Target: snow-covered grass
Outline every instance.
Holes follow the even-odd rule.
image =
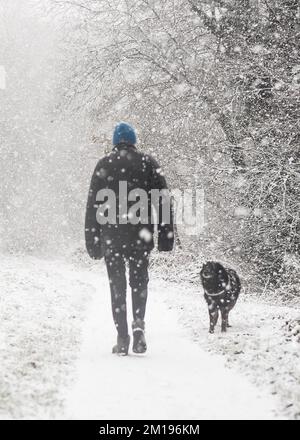
[[[243,263],[240,258],[236,259],[232,256],[220,258],[215,250],[209,257],[205,256],[199,250],[198,254],[194,249],[190,250],[186,246],[184,250],[176,249],[170,254],[154,252],[151,259],[152,271],[166,281],[195,285],[199,284],[199,274],[203,263],[210,259],[218,261],[227,267],[231,267],[237,271],[242,281],[244,292],[250,299],[257,298],[258,302],[262,301],[274,305],[285,305],[299,307],[300,303],[300,259],[295,257],[287,259],[285,276],[280,286],[275,288],[267,281],[262,285],[259,280],[259,277],[255,269],[247,264]],[[162,267],[167,270],[161,270]]]
[[[1,319],[0,348],[1,379],[0,386],[0,419],[17,419],[32,418],[36,419],[51,418],[61,413],[63,401],[61,393],[69,383],[75,360],[78,355],[85,305],[89,301],[90,289],[79,277],[75,269],[61,262],[44,261],[36,258],[2,256],[0,272],[0,315]]]

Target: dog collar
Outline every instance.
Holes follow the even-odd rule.
[[[231,286],[230,279],[228,283],[225,288],[225,289],[220,292],[215,294],[212,294],[208,293],[205,289],[205,294],[208,296],[213,297],[217,297],[222,295],[231,289]]]

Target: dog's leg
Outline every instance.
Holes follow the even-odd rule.
[[[226,327],[227,329],[231,327],[229,323],[229,316],[230,310],[227,311],[226,322]]]
[[[226,333],[228,326],[229,328],[229,312],[228,308],[224,308],[221,310],[222,320],[222,332]]]
[[[229,313],[231,312],[228,312],[227,320],[226,327],[228,328],[232,328],[232,327],[229,322]]]
[[[232,304],[229,308],[228,306],[227,322],[227,328],[232,328],[232,327],[229,322],[229,315],[231,311],[234,307],[235,303],[233,306]]]
[[[210,328],[209,332],[210,334],[214,334],[214,331],[218,321],[219,314],[217,306],[211,305],[209,309],[210,323]]]

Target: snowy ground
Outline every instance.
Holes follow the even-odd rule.
[[[159,288],[153,288],[148,311],[148,327],[150,350],[146,357],[131,356],[127,358],[117,358],[110,355],[115,332],[112,332],[108,287],[94,297],[85,331],[83,345],[79,365],[78,379],[67,400],[67,418],[78,419],[148,419],[152,420],[209,419],[266,419],[274,417],[275,402],[264,396],[245,379],[235,372],[227,371],[221,359],[207,354],[198,346],[192,342],[178,324],[177,317],[162,301]],[[107,281],[102,282],[107,287]]]
[[[207,306],[200,290],[187,284],[183,284],[179,287],[174,284],[172,288],[172,294],[166,294],[168,283],[163,284],[159,281],[162,287],[161,292],[165,303],[171,310],[175,309],[179,319],[180,325],[186,329],[191,339],[200,347],[209,353],[223,356],[226,366],[235,371],[241,373],[257,386],[259,390],[275,397],[278,403],[277,414],[292,419],[300,419],[300,346],[298,337],[293,338],[288,331],[286,322],[299,318],[300,314],[299,308],[278,305],[274,306],[260,301],[256,298],[241,298],[231,315],[230,320],[232,327],[225,336],[219,331],[214,335],[208,335],[208,317]]]
[[[41,418],[53,418],[62,414],[63,400],[61,391],[70,386],[70,382],[75,365],[77,354],[80,347],[82,322],[85,307],[91,296],[91,289],[74,269],[59,262],[52,262],[40,260],[33,258],[9,258],[1,256],[0,281],[0,313],[1,325],[0,330],[0,360],[1,370],[0,393],[0,419]]]
[[[210,337],[207,332],[208,323],[206,306],[199,291],[188,285],[179,286],[156,279],[152,281],[147,323],[150,350],[147,356],[139,358],[132,355],[127,359],[113,357],[110,352],[115,339],[115,333],[112,325],[107,282],[102,264],[95,267],[80,267],[74,265],[29,258],[3,258],[0,271],[1,313],[0,357],[2,376],[0,387],[0,418],[67,418],[148,419],[255,418],[295,417],[300,410],[299,360],[300,346],[287,338],[284,324],[287,319],[297,317],[297,312],[287,307],[274,307],[241,301],[232,317],[234,327],[226,336],[219,334]],[[224,368],[226,363],[233,368]]]

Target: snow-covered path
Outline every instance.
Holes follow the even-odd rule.
[[[155,420],[162,419],[181,420],[196,419],[274,419],[275,402],[271,398],[264,396],[242,376],[235,372],[226,369],[221,357],[205,353],[199,346],[191,341],[185,331],[180,328],[176,314],[168,308],[161,298],[158,287],[151,289],[147,321],[148,325],[147,332],[149,351],[146,357],[139,357],[131,354],[128,358],[119,358],[111,355],[111,348],[115,340],[115,332],[113,328],[109,300],[108,284],[104,275],[95,276],[94,296],[86,321],[82,349],[78,365],[78,376],[67,398],[65,418],[76,419],[151,419]]]
[[[283,327],[284,321],[297,317],[297,309],[259,303],[242,298],[232,316],[233,329],[225,336],[218,333],[213,336],[207,334],[208,322],[207,309],[198,286],[162,281],[160,276],[152,276],[147,317],[147,334],[149,353],[144,357],[131,356],[127,358],[114,357],[110,351],[117,337],[112,322],[107,278],[102,264],[93,266],[88,262],[51,260],[22,256],[16,257],[2,256],[0,271],[0,358],[1,370],[0,393],[0,419],[157,419],[238,419],[275,418],[277,414],[299,419],[299,345],[288,338]],[[251,385],[250,381],[255,381],[258,386]],[[226,361],[230,368],[225,368]]]

